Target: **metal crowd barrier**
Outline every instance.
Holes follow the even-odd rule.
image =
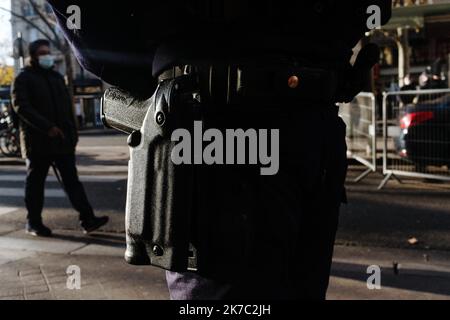
[[[377,171],[377,131],[377,120],[376,99],[374,93],[361,93],[350,103],[340,105],[340,115],[347,126],[347,135],[348,157],[352,158],[367,167],[367,170],[354,180],[358,183],[369,175]]]
[[[401,182],[399,177],[405,177],[435,180],[450,181],[450,90],[421,90],[417,91],[392,92],[384,94],[383,105],[383,173],[385,177],[379,187],[380,190],[387,184],[390,179],[394,178]]]

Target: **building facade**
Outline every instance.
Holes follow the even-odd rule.
[[[13,13],[11,17],[12,33],[13,40],[17,39],[20,35],[24,42],[24,49],[26,50],[28,44],[38,39],[58,36],[61,41],[65,41],[63,35],[59,30],[54,19],[52,10],[45,0],[34,0],[39,9],[40,15],[35,11],[29,0],[11,0],[11,10]],[[70,62],[72,66],[75,102],[75,110],[78,116],[83,118],[83,124],[89,126],[100,126],[100,97],[103,91],[103,83],[81,68],[75,58],[71,55]],[[65,55],[52,45],[52,50],[56,58],[55,69],[67,78]],[[15,59],[14,67],[16,75],[20,71],[21,63],[19,59]]]
[[[449,62],[450,58],[450,0],[394,0],[393,20],[382,31],[373,35],[373,39],[382,47],[381,63],[376,76],[384,89],[395,84],[401,86],[404,76],[409,75],[416,82],[424,71],[439,73],[448,81],[450,74]]]

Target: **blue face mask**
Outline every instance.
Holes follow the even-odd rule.
[[[39,64],[42,68],[46,69],[50,69],[54,66],[55,60],[55,58],[51,55],[44,55],[39,57]]]

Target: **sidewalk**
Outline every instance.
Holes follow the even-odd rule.
[[[82,235],[79,231],[55,231],[55,237],[48,239],[38,239],[27,236],[20,230],[0,236],[0,299],[148,299],[152,300],[169,299],[163,271],[152,267],[139,267],[127,265],[123,259],[124,247],[124,234],[101,233],[91,236]],[[413,250],[404,250],[350,247],[337,246],[336,250],[328,299],[450,299],[450,258],[448,253],[438,252],[424,252]],[[381,290],[367,290],[366,281],[369,276],[366,272],[369,265],[379,265],[382,269]],[[81,290],[68,290],[66,269],[73,264],[81,268]],[[394,273],[393,262],[399,263],[398,276]]]
[[[334,300],[351,300],[355,299],[367,300],[450,300],[450,256],[449,252],[409,249],[396,249],[361,247],[353,247],[337,246],[334,254],[331,282],[327,298]],[[381,290],[368,290],[367,281],[371,274],[367,273],[368,266],[376,265],[381,268]]]
[[[39,239],[28,237],[22,230],[0,237],[0,300],[35,300],[62,299],[66,300],[91,299],[150,299],[155,300],[168,299],[168,293],[166,287],[163,271],[150,267],[138,267],[127,265],[123,258],[125,248],[123,234],[100,233],[89,237],[75,231],[55,231],[55,237],[47,239]],[[81,271],[81,290],[71,290],[67,288],[68,275],[66,273],[68,266],[78,266]]]

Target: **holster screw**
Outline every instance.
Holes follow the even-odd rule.
[[[165,122],[165,117],[164,113],[160,112],[159,111],[156,115],[156,122],[159,126],[163,126]]]
[[[163,250],[160,246],[156,245],[154,245],[152,249],[153,254],[158,257],[163,256]]]

